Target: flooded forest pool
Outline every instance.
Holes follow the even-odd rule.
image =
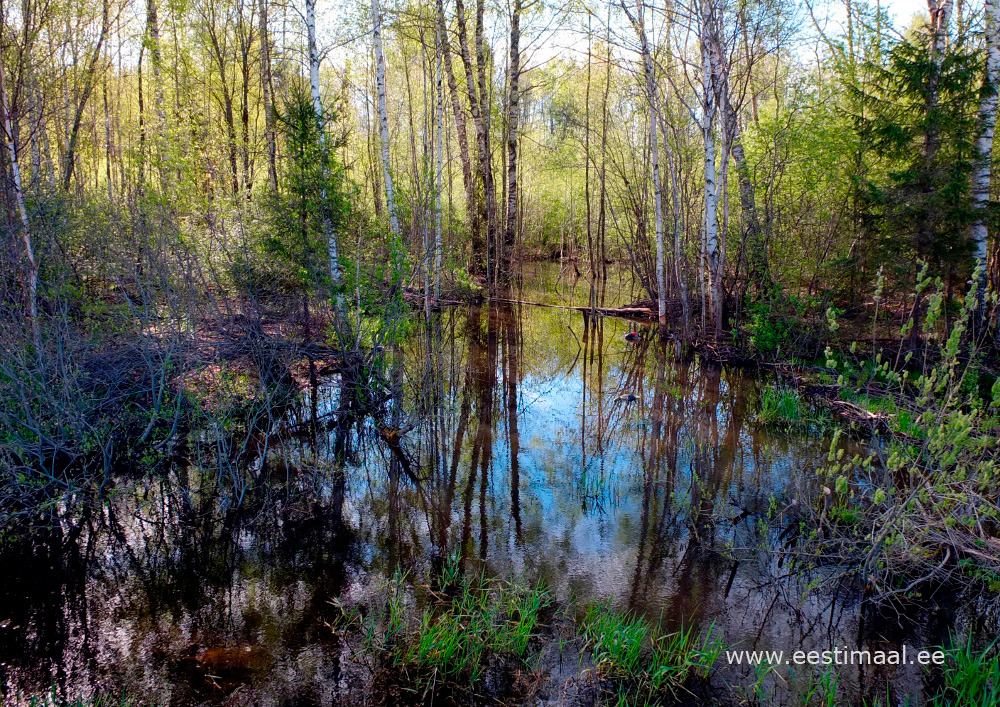
[[[711,628],[729,646],[765,650],[922,647],[944,643],[961,616],[946,605],[913,621],[869,615],[857,595],[826,579],[823,568],[789,567],[778,551],[796,537],[781,514],[799,499],[814,498],[831,440],[821,429],[780,429],[756,421],[761,388],[769,382],[753,371],[708,363],[643,329],[637,342],[625,341],[632,323],[557,308],[497,304],[446,308],[428,324],[415,314],[404,338],[383,351],[388,381],[382,419],[352,419],[336,374],[324,376],[282,427],[287,431],[246,476],[262,479],[239,505],[195,466],[179,466],[163,477],[118,482],[102,509],[7,546],[0,560],[0,672],[4,704],[27,704],[27,696],[48,693],[62,699],[127,692],[146,704],[356,704],[373,702],[345,640],[332,629],[344,604],[363,601],[399,571],[422,583],[451,558],[460,556],[464,569],[544,586],[565,606],[606,600],[672,627]],[[859,697],[888,685],[919,702],[925,677],[917,666],[855,666],[838,670],[842,690]],[[767,679],[768,704],[803,704],[799,687],[815,677],[784,669]],[[569,667],[542,666],[546,684],[534,698],[537,703],[574,704],[562,691]],[[714,681],[720,696],[727,686],[757,679],[753,669],[722,664]],[[570,660],[573,673],[587,661],[578,655]]]

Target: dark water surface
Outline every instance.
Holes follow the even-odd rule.
[[[283,429],[293,430],[244,476],[259,479],[239,506],[194,464],[159,479],[118,483],[104,509],[9,547],[0,558],[0,669],[5,703],[24,704],[26,695],[47,692],[66,698],[126,690],[144,703],[301,705],[361,702],[352,662],[329,626],[340,612],[330,600],[361,601],[399,568],[421,579],[457,552],[468,566],[530,582],[542,580],[561,601],[609,599],[675,626],[711,626],[729,644],[773,650],[930,645],[941,641],[947,630],[943,616],[865,625],[857,597],[822,582],[821,570],[796,579],[775,548],[788,545],[796,535],[781,518],[800,499],[817,497],[816,468],[824,463],[830,441],[818,432],[777,430],[755,422],[762,381],[751,372],[704,363],[646,331],[636,343],[624,341],[629,322],[558,309],[504,305],[446,309],[429,325],[415,317],[400,344],[385,347],[385,401],[377,418],[352,413],[336,376],[325,378]],[[918,696],[922,685],[918,667],[841,669],[841,689],[858,695],[889,683]],[[753,682],[754,672],[722,666],[720,681]],[[782,700],[795,705],[804,669],[784,687]],[[413,427],[397,441],[391,430]]]

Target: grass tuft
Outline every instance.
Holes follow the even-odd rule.
[[[676,697],[694,681],[707,679],[711,669],[723,649],[723,643],[713,636],[713,627],[702,633],[695,633],[692,627],[671,633],[664,633],[645,619],[629,612],[613,611],[608,603],[597,603],[589,607],[583,622],[583,634],[590,648],[598,673],[603,680],[612,683],[620,701],[647,703],[667,695]]]

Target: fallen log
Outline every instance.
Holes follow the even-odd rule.
[[[592,313],[604,316],[613,316],[645,320],[656,318],[654,313],[649,307],[622,307],[614,308],[561,305],[504,298],[494,297],[491,301],[530,306],[561,309],[586,313]]]

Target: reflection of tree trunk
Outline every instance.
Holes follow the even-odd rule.
[[[496,382],[496,369],[499,339],[497,330],[500,316],[500,312],[495,308],[491,307],[488,313],[485,347],[486,357],[484,368],[482,372],[482,384],[477,411],[480,417],[480,423],[484,436],[481,453],[480,464],[480,558],[485,560],[488,552],[488,524],[486,499],[493,448],[493,401]]]
[[[648,457],[643,454],[643,497],[641,514],[640,533],[629,605],[636,606],[640,598],[640,589],[644,556],[649,535],[650,517],[652,502],[659,476],[658,472],[663,449],[660,439],[664,416],[664,406],[666,393],[665,378],[665,341],[659,340],[654,343],[656,360],[656,372],[650,414],[651,427],[649,438],[651,443],[648,450]],[[650,554],[654,550],[650,546]]]
[[[469,343],[469,371],[471,375],[472,395],[475,401],[475,410],[478,422],[473,446],[468,483],[464,495],[464,518],[462,540],[463,558],[471,538],[471,518],[476,479],[479,473],[480,491],[480,556],[486,558],[488,539],[486,511],[486,493],[493,448],[493,398],[496,381],[496,368],[498,348],[496,325],[497,314],[492,308],[487,312],[485,338],[482,323],[482,307],[473,307],[467,321],[467,336]]]
[[[515,525],[515,535],[519,541],[522,533],[519,492],[519,438],[518,415],[519,355],[519,334],[518,330],[519,318],[513,308],[509,308],[504,317],[504,335],[505,391],[508,433],[509,437],[511,511]]]

